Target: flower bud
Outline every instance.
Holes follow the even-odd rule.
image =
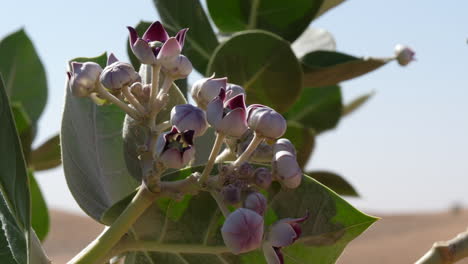
[[[270,187],[272,180],[272,176],[271,172],[267,168],[261,167],[259,168],[257,168],[254,173],[254,181],[257,186],[263,189],[267,189]]]
[[[273,147],[273,152],[276,153],[283,150],[286,151],[287,151],[295,155],[297,155],[296,152],[296,150],[294,146],[289,139],[285,138],[282,138],[277,140]]]
[[[300,185],[302,178],[302,171],[296,160],[296,156],[290,152],[286,151],[280,151],[275,153],[272,161],[273,174],[282,184],[288,188],[296,188]]]
[[[143,85],[140,83],[134,83],[130,88],[131,93],[137,98],[140,103],[148,103],[150,95],[151,85],[149,84]]]
[[[241,189],[233,184],[229,184],[229,185],[224,186],[221,191],[222,194],[225,202],[230,205],[234,205],[239,203],[241,200]]]
[[[256,212],[262,216],[265,214],[267,206],[267,200],[264,195],[258,192],[254,192],[249,194],[246,198],[244,202],[244,208],[250,209]]]
[[[194,130],[187,130],[182,132],[178,130],[174,125],[171,131],[161,134],[158,139],[156,146],[155,152],[158,157],[160,162],[167,168],[179,169],[185,166],[194,158],[195,154],[195,150],[193,146],[193,140]]]
[[[221,89],[226,89],[227,81],[227,77],[221,78],[216,78],[212,77],[206,78],[201,79],[195,82],[192,87],[191,92],[192,97],[199,107],[206,110],[208,104],[216,97],[220,94]]]
[[[236,96],[237,95],[242,94],[246,95],[244,88],[238,85],[230,83],[228,83],[226,87],[226,100],[228,100]]]
[[[135,82],[139,81],[141,79],[138,73],[134,69],[132,65],[127,63],[117,61],[105,67],[100,77],[100,82],[101,80],[102,85],[108,89],[115,91],[120,90],[124,86],[129,86]]]
[[[240,166],[235,169],[237,169],[237,173],[239,178],[249,178],[252,176],[254,172],[254,168],[247,162],[243,162]]]
[[[221,233],[225,244],[231,251],[234,254],[238,254],[248,252],[256,249],[261,246],[263,235],[263,217],[251,209],[240,208],[230,214],[225,221],[221,229]]]
[[[83,97],[89,96],[93,92],[96,90],[96,84],[102,71],[102,69],[99,64],[92,62],[78,63],[80,62],[71,62],[71,72],[67,73],[69,80],[69,86],[71,91],[74,96]]]
[[[163,71],[168,75],[174,80],[187,78],[190,73],[191,73],[193,68],[191,63],[190,61],[186,56],[182,55],[179,55],[171,60],[162,63]]]
[[[415,57],[415,52],[407,46],[406,46],[399,44],[395,46],[395,54],[397,62],[402,66],[404,66],[408,65],[411,61],[415,60],[414,55]]]
[[[225,102],[225,90],[221,89],[219,96],[214,99],[208,104],[207,109],[207,120],[210,125],[219,133],[229,136],[238,138],[242,136],[247,130],[246,115],[246,111],[244,99],[244,95],[242,94],[236,96]]]
[[[171,37],[163,44],[157,56],[157,61],[163,66],[167,63],[171,63],[174,59],[180,55],[182,47],[181,46],[175,37]]]
[[[266,106],[256,104],[250,105],[247,109],[247,120],[249,127],[253,130],[259,135],[267,138],[274,139],[281,137],[285,133],[287,125],[286,121],[282,115],[278,113],[274,110]]]
[[[199,108],[194,106],[190,104],[184,104],[180,105],[176,105],[171,111],[171,115],[170,120],[172,125],[176,127],[179,131],[194,130],[194,137],[198,137],[204,134],[208,127],[208,124],[206,120],[206,115],[204,111]]]

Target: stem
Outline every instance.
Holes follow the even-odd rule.
[[[152,64],[152,71],[151,86],[149,104],[149,111],[152,112],[152,110],[154,107],[156,102],[156,98],[158,93],[159,87],[159,75],[161,67],[162,66],[158,64],[154,64],[153,66]]]
[[[220,254],[230,252],[228,248],[224,246],[211,246],[191,244],[173,244],[163,243],[151,241],[129,239],[122,242],[119,254],[128,251],[149,251],[156,252],[173,253],[196,254]]]
[[[107,229],[95,240],[86,248],[71,260],[68,264],[79,264],[102,263],[107,254],[119,241],[128,231],[130,228],[139,217],[154,201],[157,195],[146,188],[146,187],[143,183],[139,190],[128,206],[109,228]]]
[[[171,87],[174,80],[167,75],[166,75],[162,86],[161,90],[160,90],[157,98],[161,100],[163,95],[168,93],[168,92]]]
[[[239,156],[237,160],[233,162],[233,166],[237,166],[241,164],[245,161],[246,161],[250,158],[252,154],[258,146],[264,139],[264,137],[260,136],[256,133],[254,133],[254,136],[252,140],[244,152]]]
[[[260,3],[260,0],[254,0],[252,1],[251,10],[249,16],[248,30],[249,29],[253,29],[256,27],[257,21],[257,14]]]
[[[170,121],[165,121],[161,123],[156,125],[156,130],[160,132],[164,131],[171,127],[171,125]]]
[[[230,212],[226,205],[225,204],[222,198],[221,196],[220,198],[219,192],[212,190],[214,191],[210,191],[210,193],[213,198],[216,202],[220,210],[223,214],[226,219],[229,216]]]
[[[434,243],[433,247],[421,258],[414,264],[449,264],[454,263],[464,258],[468,257],[468,230],[459,234],[451,240],[447,241],[442,241]]]
[[[125,85],[126,86],[122,87],[122,91],[127,100],[139,111],[141,115],[145,115],[146,111],[145,107],[142,105],[130,91],[129,86]],[[141,85],[140,83],[139,85]]]
[[[119,99],[110,93],[99,83],[98,82],[97,88],[98,86],[97,91],[101,97],[113,103],[125,111],[128,115],[132,117],[133,119],[138,120],[140,119],[140,116],[138,112],[134,109],[130,107]]]
[[[216,157],[220,150],[222,146],[223,140],[225,136],[225,135],[221,133],[217,133],[216,139],[212,149],[207,163],[204,169],[200,178],[200,183],[204,183],[207,179],[213,168]]]

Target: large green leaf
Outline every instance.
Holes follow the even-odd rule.
[[[379,68],[392,60],[389,58],[369,58],[371,57],[360,58],[337,52],[329,51],[315,51],[305,55],[305,56],[301,58],[303,64],[304,74],[304,86],[313,87],[328,86],[363,75]]]
[[[3,39],[0,43],[0,71],[5,79],[5,88],[11,102],[20,102],[31,119],[34,126],[44,109],[47,99],[47,85],[45,71],[41,62],[31,41],[23,29],[21,29]]]
[[[20,102],[14,102],[11,104],[11,108],[14,118],[16,127],[20,138],[22,149],[26,163],[29,163],[30,160],[31,146],[34,135],[34,129],[31,120]]]
[[[237,256],[232,254],[224,246],[220,231],[223,220],[223,216],[219,211],[216,204],[209,194],[203,192],[196,196],[188,196],[180,202],[170,200],[163,203],[157,202],[144,213],[133,227],[133,235],[135,240],[157,243],[154,248],[155,252],[146,248],[147,252],[130,253],[126,264],[143,263],[179,263],[183,264],[210,263],[247,263],[251,264],[265,263],[261,252],[257,251]],[[268,226],[280,218],[303,216],[308,210],[311,217],[302,225],[303,231],[301,237],[295,244],[284,249],[286,257],[286,263],[315,263],[326,264],[335,262],[347,244],[372,224],[377,219],[362,213],[354,208],[332,191],[308,176],[304,176],[303,181],[299,188],[293,190],[279,189],[276,183],[268,193],[268,198],[271,203],[265,221]],[[195,167],[181,170],[173,173],[166,177],[172,180],[186,177],[195,171],[201,171],[204,167]],[[105,215],[111,212],[115,218],[130,200],[127,196],[126,200],[111,208]],[[158,244],[166,246],[173,245],[174,250],[169,252],[158,248]],[[190,253],[184,250],[190,248]]]
[[[173,37],[177,32],[183,28],[189,28],[189,31],[187,32],[185,44],[183,52],[190,60],[196,69],[202,74],[206,72],[207,65],[213,51],[219,44],[208,19],[199,1],[200,0],[153,0],[165,27]]]
[[[32,171],[29,171],[30,188],[31,200],[31,224],[36,233],[38,237],[41,241],[45,238],[49,231],[49,215],[47,206],[42,193],[38,184]]]
[[[285,135],[283,137],[290,139],[290,140],[296,148],[297,154],[297,160],[300,166],[304,168],[313,152],[315,146],[315,142],[316,134],[315,130],[304,126],[297,122],[289,121]]]
[[[7,247],[10,252],[5,251],[5,248],[1,249],[2,263],[15,263],[19,264],[34,263],[48,263],[39,244],[30,242],[35,242],[35,233],[31,229],[31,206],[28,176],[19,140],[10,106],[1,75],[0,76],[0,120],[2,120],[2,125],[0,128],[0,144],[3,150],[0,160],[0,220],[1,224],[0,237],[0,245],[8,245]]]
[[[208,66],[207,75],[214,73],[219,76],[227,76],[230,82],[238,84],[244,87],[247,93],[247,100],[248,104],[257,103],[268,105],[281,112],[286,110],[295,102],[301,91],[302,87],[302,70],[288,42],[271,33],[258,30],[252,30],[239,33],[235,35],[217,48]]]
[[[341,195],[349,196],[353,196],[355,197],[359,196],[357,192],[351,184],[347,182],[344,178],[337,174],[332,172],[322,171],[311,171],[306,173],[306,174],[323,184],[337,193]]]
[[[290,109],[285,115],[287,120],[299,123],[305,127],[312,128],[319,133],[321,132],[335,127],[340,119],[342,111],[342,101],[341,90],[339,86],[334,85],[334,86],[311,88],[305,88],[302,93],[299,99]]]
[[[354,99],[349,103],[344,106],[342,112],[342,116],[346,116],[352,113],[358,109],[362,106],[375,94],[374,92],[370,92],[370,93],[365,94],[358,97]]]
[[[250,29],[261,29],[273,32],[292,42],[306,29],[321,7],[323,0],[291,0],[287,2],[279,0],[226,0],[222,1],[214,0],[207,0],[208,9],[213,20],[222,32],[229,33]]]
[[[320,50],[327,50],[332,51],[336,50],[336,42],[332,34],[324,29],[319,28],[309,27],[303,33],[297,40],[292,43],[291,47],[298,58],[300,58],[309,53],[313,51]]]
[[[63,166],[68,186],[75,199],[83,210],[94,219],[99,220],[103,212],[113,204],[132,192],[138,184],[130,175],[125,164],[123,150],[122,129],[125,113],[115,105],[96,106],[90,99],[74,97],[67,88],[66,98],[62,122],[61,135],[60,135]],[[94,61],[104,66],[108,57],[104,54],[95,58],[80,58],[73,61]]]
[[[344,2],[346,0],[324,0],[316,16],[317,17],[321,16],[322,15],[331,9],[332,9],[337,6]]]
[[[31,156],[30,166],[34,168],[37,171],[50,169],[58,166],[61,164],[60,141],[59,135],[55,135],[49,139],[36,149],[32,151]]]

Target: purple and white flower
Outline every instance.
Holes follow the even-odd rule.
[[[244,95],[242,94],[237,95],[230,99],[226,101],[225,89],[221,89],[219,95],[210,102],[207,107],[207,118],[208,122],[217,132],[228,136],[235,137],[241,137],[247,130],[246,113],[246,109],[244,99]]]
[[[179,169],[185,166],[193,159],[195,154],[195,150],[193,144],[194,131],[192,130],[179,131],[174,125],[171,130],[171,131],[161,134],[158,139],[155,152],[158,157],[160,162],[167,168]]]

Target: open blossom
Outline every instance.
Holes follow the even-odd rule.
[[[198,137],[204,134],[208,127],[208,124],[206,120],[206,116],[205,112],[201,110],[201,109],[190,104],[183,104],[181,105],[176,105],[171,111],[171,115],[170,120],[172,125],[178,128],[179,131],[192,130],[194,131],[194,137]]]
[[[300,185],[302,178],[302,171],[299,165],[298,165],[296,156],[292,152],[282,150],[275,153],[272,162],[273,175],[287,188],[296,188]]]
[[[69,80],[69,86],[71,91],[74,96],[85,97],[89,95],[96,90],[96,85],[102,70],[101,66],[99,64],[92,62],[78,63],[80,62],[71,62],[70,67],[72,72],[66,72]]]
[[[195,82],[192,87],[191,92],[192,97],[199,107],[206,110],[208,103],[209,103],[220,94],[221,89],[226,89],[227,83],[227,77],[219,78],[214,78],[214,74],[212,77],[206,78],[201,79]]]
[[[228,83],[226,87],[226,100],[228,100],[239,94],[244,94],[244,97],[246,93],[244,89],[244,88],[236,84],[230,83]]]
[[[174,125],[171,130],[171,131],[161,134],[158,139],[155,153],[159,156],[159,161],[163,163],[166,168],[170,168],[179,169],[185,166],[193,159],[195,154],[195,150],[193,144],[194,130],[179,131]]]
[[[261,246],[263,235],[263,227],[264,221],[262,216],[252,210],[244,208],[240,208],[229,214],[221,229],[221,233],[225,244],[231,251],[232,253],[237,254],[248,252],[256,249]]]
[[[102,72],[100,77],[100,81],[105,88],[112,90],[120,90],[124,86],[129,86],[135,82],[140,80],[141,78],[135,70],[131,64],[123,62],[118,61],[114,54],[111,53],[108,59],[107,65]]]
[[[247,120],[249,127],[259,135],[267,138],[274,139],[281,137],[285,133],[287,126],[286,121],[283,116],[271,108],[263,105],[257,104],[252,104],[247,109]]]
[[[284,258],[280,248],[288,246],[292,244],[301,236],[302,230],[300,224],[307,220],[309,216],[308,212],[304,217],[298,218],[289,218],[283,219],[274,224],[271,228],[268,234],[267,240],[263,243],[263,252],[268,264],[284,264]]]
[[[167,55],[177,53],[177,49],[179,49],[178,54],[183,47],[185,40],[185,36],[188,29],[183,29],[178,32],[174,39],[177,43],[177,45],[172,41],[168,41],[170,38],[168,34],[160,22],[156,21],[148,28],[141,38],[138,35],[135,29],[131,27],[128,27],[130,35],[129,39],[131,48],[136,57],[144,64],[156,64],[158,55],[162,49],[165,49],[164,53]],[[169,45],[165,48],[163,48],[167,41]]]
[[[207,119],[209,124],[218,132],[228,136],[235,137],[241,137],[247,130],[246,113],[246,109],[244,99],[244,95],[240,94],[226,101],[225,98],[225,90],[221,89],[219,95],[208,104],[207,109]]]
[[[395,53],[396,59],[401,66],[405,66],[409,64],[410,62],[415,60],[414,55],[415,57],[415,52],[410,48],[408,46],[404,46],[404,45],[399,44],[395,46]]]

